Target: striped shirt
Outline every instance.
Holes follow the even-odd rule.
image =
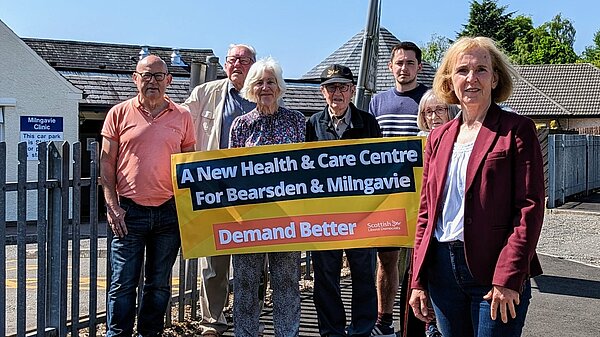
[[[415,89],[401,93],[396,88],[392,88],[375,96],[371,101],[369,107],[369,113],[375,116],[383,133],[383,137],[402,136],[415,136],[419,131],[417,124],[418,105],[421,98],[428,88],[424,84],[419,84]]]

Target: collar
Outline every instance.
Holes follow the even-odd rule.
[[[332,121],[335,122],[339,121],[343,122],[347,125],[350,125],[351,119],[351,114],[352,116],[351,110],[349,105],[342,117],[338,117],[334,115],[329,106],[328,106],[327,110],[329,114]]]
[[[232,81],[228,79],[228,83],[227,90],[230,94],[232,90],[235,90],[238,94],[239,92],[235,87]]]
[[[151,116],[148,110],[141,104],[140,99],[140,95],[138,94],[133,100],[132,102],[133,106],[144,114],[151,117]],[[167,103],[167,105],[165,109],[164,109],[160,112],[154,117],[152,118],[156,118],[163,114],[166,111],[170,111],[175,110],[175,105],[170,98],[166,95],[164,95],[164,99]]]
[[[368,113],[358,109],[355,107],[353,103],[350,103],[348,107],[350,111],[347,111],[345,116],[350,119],[350,122],[353,128],[363,128],[364,126],[363,120],[361,116],[361,111],[364,113]],[[329,106],[327,105],[322,112],[322,114],[319,118],[321,123],[325,125],[329,124],[332,120],[331,116],[329,112]],[[348,112],[350,114],[348,117]]]

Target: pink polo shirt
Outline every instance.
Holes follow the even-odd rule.
[[[113,106],[108,113],[104,123],[101,135],[119,143],[116,167],[116,189],[119,196],[126,197],[143,206],[158,206],[170,199],[173,195],[170,165],[171,154],[180,153],[183,148],[195,145],[195,137],[193,123],[190,113],[184,108],[167,99],[169,103],[168,107],[153,118],[141,105],[138,96]]]

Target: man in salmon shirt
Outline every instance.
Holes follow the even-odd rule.
[[[101,133],[103,137],[100,165],[104,196],[107,206],[107,219],[114,236],[110,248],[111,277],[107,305],[107,336],[132,336],[136,311],[136,292],[145,253],[145,277],[138,310],[137,333],[141,336],[161,336],[164,326],[164,317],[171,294],[169,282],[172,268],[177,256],[180,245],[179,229],[171,181],[170,154],[194,151],[195,135],[191,115],[186,109],[172,102],[164,93],[172,80],[165,62],[153,54],[139,61],[133,76],[138,92],[137,96],[114,106],[108,113]]]

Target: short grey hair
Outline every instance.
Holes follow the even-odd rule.
[[[251,52],[252,56],[252,60],[255,61],[256,59],[256,52],[255,48],[250,45],[244,44],[230,44],[227,51],[227,57],[233,48],[244,48]]]
[[[431,130],[429,129],[425,120],[425,110],[427,102],[431,99],[434,99],[442,104],[446,105],[448,118],[449,121],[453,119],[458,115],[459,109],[457,105],[453,104],[448,104],[437,98],[433,89],[428,89],[424,94],[419,102],[417,120],[417,125],[421,131],[430,132]]]

